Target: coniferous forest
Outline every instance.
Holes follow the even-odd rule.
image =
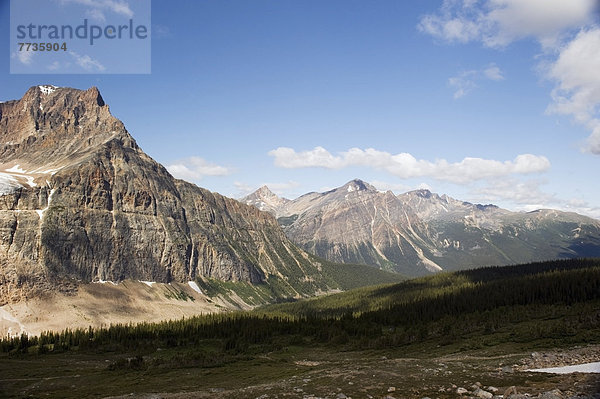
[[[211,350],[201,356],[201,363],[212,364],[229,356],[250,355],[271,351],[290,345],[308,346],[325,344],[360,350],[396,347],[437,339],[441,345],[448,345],[469,336],[478,335],[469,345],[485,344],[487,336],[494,334],[494,341],[526,342],[543,339],[560,344],[600,341],[600,261],[575,259],[505,267],[490,267],[452,273],[443,273],[390,285],[362,288],[338,294],[296,302],[272,305],[249,312],[222,313],[152,324],[114,325],[106,328],[68,329],[61,332],[46,332],[38,336],[5,337],[0,343],[0,350],[11,357],[69,351],[148,352],[160,348],[185,348],[204,347],[208,341]]]

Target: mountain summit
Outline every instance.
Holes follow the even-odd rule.
[[[284,198],[281,198],[274,193],[265,185],[264,185],[258,189],[254,192],[240,199],[243,203],[257,207],[259,210],[269,212],[277,216],[278,214],[278,210],[282,209],[289,200]]]
[[[309,252],[336,262],[361,263],[414,276],[442,270],[456,270],[487,265],[504,265],[556,258],[600,256],[600,222],[577,214],[554,211],[542,211],[530,213],[511,212],[493,205],[472,204],[426,190],[415,190],[397,196],[390,192],[380,192],[368,183],[355,179],[338,188],[322,193],[308,193],[273,210],[288,237]]]
[[[205,278],[270,285],[275,280],[278,292],[286,296],[305,295],[340,287],[336,282],[322,273],[322,265],[290,242],[270,214],[172,177],[165,168],[143,152],[121,122],[111,114],[98,89],[79,90],[45,85],[30,88],[21,99],[0,104],[0,304],[25,298],[37,291],[69,290],[81,282],[135,280],[162,282],[184,282]],[[264,191],[266,198],[275,196]]]

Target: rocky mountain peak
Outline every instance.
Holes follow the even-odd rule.
[[[420,190],[416,190],[412,191],[413,194],[419,197],[424,198],[431,198],[433,195],[434,194],[430,191],[426,189],[418,189]]]
[[[281,210],[289,200],[285,198],[280,197],[274,193],[265,185],[264,185],[252,193],[240,199],[241,202],[250,205],[254,206],[260,210],[263,211],[269,212],[275,215],[279,214]]]
[[[81,90],[50,85],[32,86],[20,100],[10,101],[2,104],[0,111],[0,171],[19,165],[22,170],[57,170],[69,164],[76,163],[98,147],[113,139],[118,139],[121,143],[133,149],[137,149],[135,142],[127,132],[123,124],[111,114],[97,87]]]
[[[257,196],[266,197],[279,197],[269,189],[267,185],[263,185],[254,192]]]
[[[353,179],[340,188],[341,191],[353,192],[354,191],[371,191],[378,192],[378,190],[373,186],[359,179]]]
[[[82,90],[44,85],[31,87],[21,99],[0,103],[0,241],[0,305],[39,291],[66,290],[80,282],[136,280],[163,282],[188,282],[200,277],[266,284],[274,274],[289,287],[288,296],[328,289],[328,283],[319,273],[318,264],[288,241],[272,216],[239,202],[174,178],[159,164],[141,150],[120,121],[111,115],[97,87]],[[256,197],[276,203],[286,201],[262,187]],[[301,289],[295,279],[303,279]]]

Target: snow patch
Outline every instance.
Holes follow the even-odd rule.
[[[38,213],[40,220],[42,219],[44,214],[46,211],[50,206],[52,199],[54,192],[55,194],[56,189],[51,189],[48,199],[47,205],[44,209],[40,210],[36,210],[37,214]]]
[[[12,175],[0,172],[0,195],[4,195],[9,194],[13,192],[17,189],[21,187],[21,186],[18,182]]]
[[[92,281],[94,282],[92,283],[105,284],[109,283],[113,285],[117,285],[118,284],[112,281],[108,281],[100,279],[96,281]]]
[[[549,368],[533,369],[525,370],[531,372],[551,373],[556,374],[567,374],[579,372],[580,373],[600,373],[600,362],[595,362],[591,363],[588,363],[576,365]]]
[[[188,284],[193,290],[200,294],[203,294],[201,290],[195,281],[189,281]]]
[[[16,165],[6,170],[5,169],[5,174],[12,175],[18,177],[24,178],[28,181],[25,183],[31,187],[37,187],[37,185],[34,181],[34,177],[29,175],[29,172],[21,168],[19,164]]]
[[[38,86],[42,93],[46,95],[53,93],[59,87],[52,85],[41,85],[39,86]]]
[[[139,280],[139,282],[143,283],[150,287],[152,287],[155,283],[156,285],[156,282],[150,281],[145,281]]]
[[[7,172],[12,172],[20,174],[27,174],[27,171],[26,171],[19,167],[21,166],[18,164],[5,171]]]
[[[48,169],[40,170],[43,168],[39,168],[34,170],[30,173],[48,174],[53,175],[58,171],[62,168],[59,168]]]
[[[349,185],[347,189],[348,192],[352,192],[356,190],[354,186],[350,185]]]
[[[25,176],[25,177],[27,180],[27,184],[31,187],[37,187],[37,185],[34,181],[34,177],[29,176]]]

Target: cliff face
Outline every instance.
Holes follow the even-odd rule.
[[[265,282],[274,275],[293,286],[288,272],[308,278],[317,274],[320,266],[286,240],[274,217],[255,208],[175,179],[160,165],[142,151],[120,121],[113,117],[97,89],[81,90],[40,86],[29,89],[22,99],[0,104],[0,304],[21,299],[36,290],[58,289],[69,290],[76,283],[102,280],[119,281],[127,278],[161,282],[188,281],[200,276],[230,281]],[[328,288],[326,283],[317,279],[308,291]]]

